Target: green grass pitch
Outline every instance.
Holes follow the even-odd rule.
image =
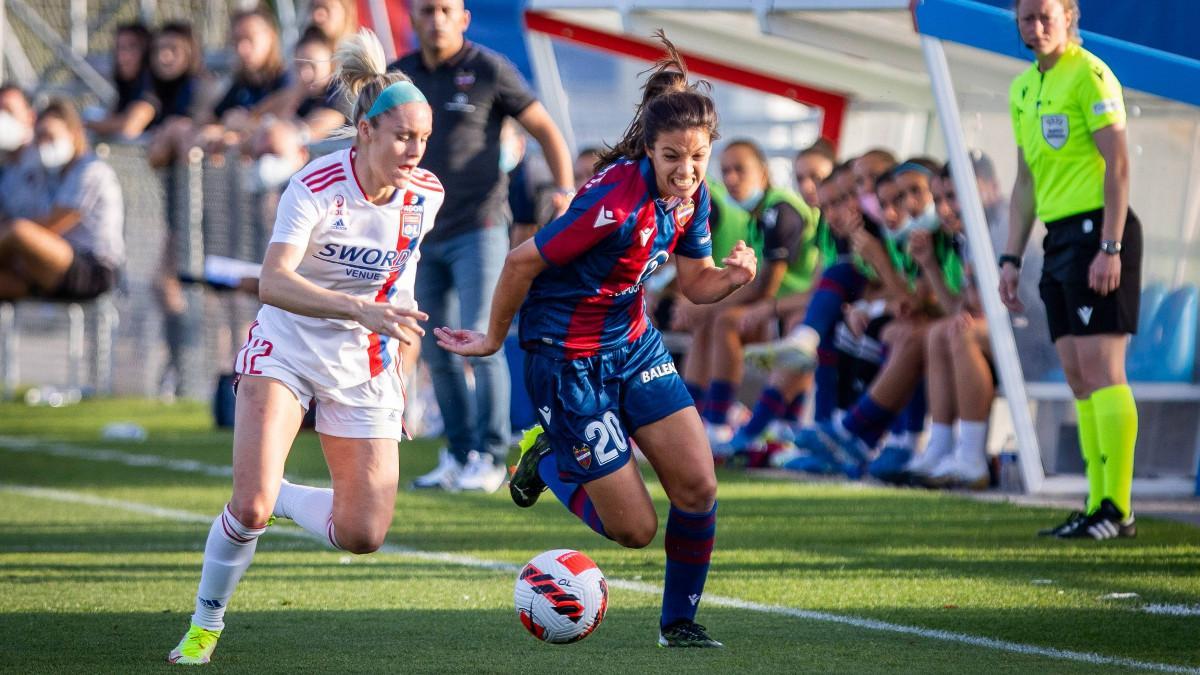
[[[492,495],[400,492],[388,551],[360,557],[326,550],[316,541],[269,530],[228,611],[227,628],[209,668],[215,672],[444,672],[547,673],[812,672],[1081,673],[1200,669],[1200,616],[1167,616],[1143,611],[1151,603],[1200,608],[1200,529],[1179,523],[1139,518],[1139,539],[1104,543],[1038,540],[1032,533],[1066,514],[922,491],[770,480],[722,472],[717,544],[706,595],[755,604],[752,608],[703,603],[698,620],[728,646],[721,651],[674,652],[655,647],[659,597],[637,586],[662,584],[662,537],[645,550],[625,550],[592,534],[549,496],[528,512],[513,507],[505,491]],[[204,406],[114,399],[55,410],[0,403],[0,672],[158,673],[173,668],[163,661],[188,624],[208,525],[229,496],[229,478],[209,469],[229,464],[230,433],[211,430]],[[625,580],[613,589],[608,617],[594,635],[579,644],[550,647],[525,634],[512,609],[513,571],[436,560],[419,552],[441,552],[515,566],[550,548],[579,548],[594,558],[610,579]],[[301,433],[288,464],[289,477],[327,481],[316,436]],[[437,443],[420,441],[401,445],[402,485],[434,465]],[[149,440],[140,444],[100,440],[99,429],[112,419],[134,421],[149,429]],[[937,630],[992,640],[972,643],[937,638]],[[649,475],[651,491],[664,517],[666,497]],[[764,605],[814,613],[798,616],[762,611]],[[1107,599],[1112,593],[1137,593],[1136,599]],[[856,620],[887,622],[885,630]]]

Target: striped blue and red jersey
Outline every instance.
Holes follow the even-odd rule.
[[[632,343],[650,328],[645,302],[644,281],[668,260],[672,252],[691,258],[711,257],[711,239],[708,223],[710,204],[707,188],[702,183],[691,199],[659,198],[652,163],[646,158],[639,161],[620,159],[586,183],[565,213],[535,234],[535,245],[550,266],[535,278],[520,313],[520,341],[524,348],[555,357],[571,359],[587,357]]]

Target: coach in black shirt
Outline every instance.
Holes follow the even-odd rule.
[[[512,218],[507,203],[507,178],[500,168],[500,132],[505,117],[513,117],[539,142],[558,187],[555,197],[557,212],[564,211],[574,193],[571,159],[561,134],[515,67],[501,55],[463,38],[471,16],[461,0],[412,0],[411,17],[420,47],[391,65],[407,74],[426,96],[433,109],[433,132],[420,166],[439,176],[447,194],[433,229],[422,243],[422,257],[416,280],[416,297],[431,326],[457,326],[485,332],[492,297],[508,247],[508,227]],[[503,353],[470,360],[475,379],[474,406],[470,398],[460,359],[438,348],[430,330],[423,344],[423,354],[430,367],[434,389],[445,424],[449,447],[441,453],[438,468],[414,481],[413,487],[495,491],[503,483],[509,434],[509,373]],[[451,294],[456,294],[461,317],[449,317]]]

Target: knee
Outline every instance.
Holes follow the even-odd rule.
[[[349,530],[335,530],[335,536],[339,547],[348,552],[359,555],[372,553],[380,549],[384,542],[386,533],[382,531],[347,529]]]
[[[245,527],[255,529],[265,527],[272,514],[274,504],[268,503],[264,495],[239,496],[235,494],[229,503],[229,510],[233,517]]]
[[[684,486],[677,488],[669,495],[671,503],[677,508],[689,513],[703,513],[711,509],[716,500],[717,490],[716,474],[710,473]]]
[[[639,519],[635,522],[626,524],[611,530],[606,527],[606,532],[618,544],[626,548],[639,549],[647,547],[653,540],[657,531],[657,517],[652,514],[648,517]]]

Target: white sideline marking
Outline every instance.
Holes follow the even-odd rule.
[[[839,624],[867,630],[911,635],[922,638],[964,644],[981,648],[1097,665],[1118,666],[1158,672],[1200,674],[1200,669],[1176,665],[1017,643],[949,631],[925,628],[863,618],[759,603],[731,597],[708,596],[703,599],[709,605],[791,617],[805,620]],[[179,522],[210,524],[213,518],[203,514],[96,496],[78,492],[19,485],[0,484],[0,492],[4,492],[55,501],[113,508]],[[433,562],[437,562],[493,571],[518,572],[520,565],[452,553],[424,551],[385,543],[379,552]],[[610,578],[609,585],[615,588],[654,595],[661,595],[662,587],[649,583]],[[271,529],[272,534],[323,541],[318,537],[293,526],[276,526]],[[1183,606],[1162,606],[1174,609]]]
[[[1143,607],[1142,611],[1152,614],[1174,616],[1200,616],[1200,604],[1194,605],[1164,604],[1150,604]]]
[[[725,596],[705,596],[704,602],[711,605],[849,626],[867,630],[895,633],[1001,651],[1097,665],[1118,666],[1148,671],[1200,675],[1198,668],[1017,643],[991,638],[838,614],[766,604]],[[140,455],[118,451],[78,447],[60,443],[44,443],[29,439],[0,436],[0,448],[21,452],[38,452],[73,458],[117,462],[133,466],[148,466],[186,472],[228,476],[233,472],[231,468],[188,460],[177,460],[155,455]],[[210,524],[215,516],[165,508],[143,503],[111,499],[80,492],[0,483],[0,491],[56,501],[114,508],[179,522]],[[433,552],[386,544],[379,552],[422,560],[495,571],[517,572],[522,565],[445,552]],[[643,582],[609,578],[609,586],[654,595],[661,595],[663,587]],[[323,538],[312,535],[295,526],[279,525],[271,528],[274,534],[323,542]]]

